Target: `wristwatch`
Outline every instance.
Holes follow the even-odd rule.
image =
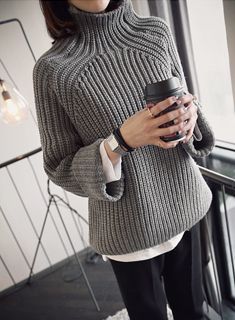
[[[124,155],[128,153],[128,151],[124,149],[124,147],[120,145],[113,133],[111,133],[106,140],[112,151],[117,153],[121,155]]]

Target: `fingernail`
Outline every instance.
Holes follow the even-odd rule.
[[[176,102],[178,105],[182,103],[182,101],[181,100],[177,100]]]
[[[177,124],[178,122],[178,120],[176,119],[174,119],[174,124]]]

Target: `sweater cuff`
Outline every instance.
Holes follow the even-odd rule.
[[[93,143],[89,145],[84,148],[80,148],[76,154],[73,160],[72,164],[74,175],[76,179],[81,186],[84,191],[90,198],[94,198],[102,200],[111,201],[115,201],[119,200],[122,196],[124,191],[124,174],[122,170],[121,174],[121,178],[117,181],[106,183],[106,179],[101,156],[100,151],[100,143],[105,139],[99,138]]]
[[[200,105],[198,103],[198,116],[196,125],[194,129],[194,133],[187,143],[183,143],[182,145],[186,152],[188,152],[192,157],[199,158],[207,156],[210,154],[215,145],[215,135],[213,131],[213,130],[205,117],[203,113]]]

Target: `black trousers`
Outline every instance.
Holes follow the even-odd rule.
[[[147,260],[132,262],[120,262],[109,259],[117,280],[123,300],[131,320],[167,320],[167,310],[166,305],[168,301],[175,320],[200,320],[204,319],[202,305],[204,301],[202,278],[200,235],[200,226],[198,222],[189,230],[185,232],[182,239],[174,249],[168,252]]]

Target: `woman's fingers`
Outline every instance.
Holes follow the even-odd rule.
[[[153,106],[151,108],[151,113],[155,116],[156,116],[161,112],[168,108],[170,106],[174,104],[177,100],[177,98],[175,97],[170,97],[164,100],[159,102]]]
[[[166,128],[159,128],[158,126],[157,131],[158,132],[156,132],[158,136],[163,136],[167,135],[172,134],[178,131],[183,131],[185,126],[186,125],[182,122],[176,125],[173,125]]]
[[[191,129],[187,131],[185,138],[183,141],[183,143],[187,143],[190,139],[193,134],[194,128],[194,126],[190,128]]]
[[[183,97],[180,97],[181,102],[182,100],[182,104],[183,104],[187,107],[190,105],[194,98],[194,96],[192,94],[188,93],[187,94],[182,96]]]
[[[187,124],[185,121],[185,127],[184,125],[183,131],[186,132],[186,137],[184,141],[184,143],[187,143],[193,134],[193,133],[197,119],[197,114],[195,117],[195,115],[187,121]]]
[[[153,142],[155,145],[166,149],[175,147],[180,141],[175,141],[167,142],[163,141],[160,137],[179,131],[186,133],[184,141],[187,142],[193,134],[193,132],[197,118],[197,106],[193,102],[194,97],[191,93],[187,93],[179,98],[178,100],[173,97],[171,97],[151,106],[151,112],[149,109],[147,114],[149,118],[155,120],[149,123],[156,123],[148,128],[155,128],[155,125],[157,125],[157,129],[156,136]],[[158,116],[162,111],[166,109],[170,106],[177,102],[180,107],[173,111]],[[160,125],[174,120],[174,124],[170,126],[166,127]],[[153,115],[151,118],[151,114]],[[185,106],[185,108],[182,107]]]
[[[189,120],[191,118],[196,118],[197,120],[197,107],[192,101],[187,107],[187,108],[184,114],[180,116],[175,119],[174,118],[174,123],[176,124],[186,120]]]
[[[184,95],[178,98],[179,97],[172,96],[164,100],[159,102],[151,107],[151,112],[156,116],[161,112],[168,108],[168,107],[172,105],[176,102],[178,103],[179,101],[184,105],[187,107],[191,104],[194,98],[194,97],[192,94],[188,93]]]

